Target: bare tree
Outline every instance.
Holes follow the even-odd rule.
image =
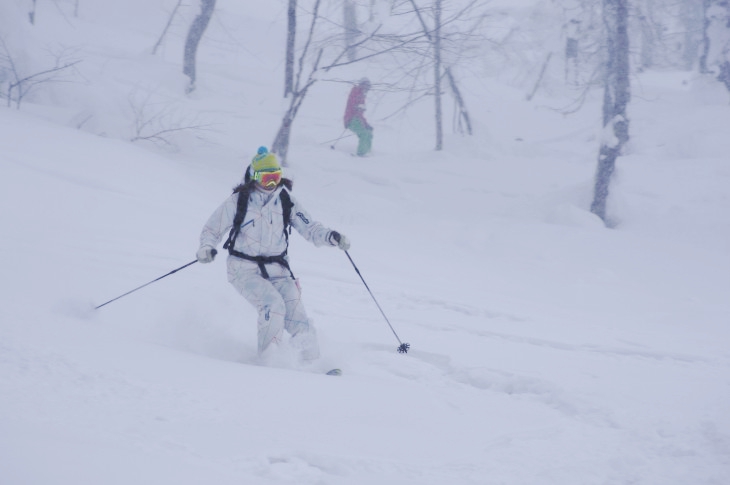
[[[172,104],[163,102],[153,102],[152,99],[155,93],[151,91],[142,94],[137,90],[133,90],[127,99],[132,112],[134,125],[134,134],[129,140],[133,142],[140,141],[148,141],[160,146],[164,146],[168,148],[175,148],[174,136],[182,134],[193,134],[202,139],[202,133],[210,128],[210,124],[200,122],[195,115],[191,115],[182,111]]]
[[[581,20],[580,16],[581,10],[579,5],[570,5],[565,10],[565,14],[567,18],[564,27],[565,33],[565,80],[567,84],[577,84],[577,74],[579,67],[579,49]]]
[[[442,110],[441,87],[441,26],[442,0],[435,0],[434,11],[434,30],[433,39],[434,61],[434,88],[435,110],[436,138],[435,150],[440,151],[443,147],[443,127]]]
[[[183,0],[178,0],[178,1],[170,15],[168,21],[163,30],[160,36],[155,44],[152,49],[152,54],[155,55],[158,49],[162,43],[175,17],[177,12],[182,4]]]
[[[700,59],[700,72],[716,75],[718,80],[724,83],[730,91],[730,2],[726,0],[703,0],[704,15],[703,36],[703,50]]]
[[[286,97],[293,93],[294,87],[294,58],[296,31],[296,26],[297,16],[296,12],[297,2],[296,0],[288,0],[287,19],[286,61],[285,62],[285,84],[284,97]]]
[[[299,66],[297,74],[292,86],[290,102],[289,106],[284,115],[279,129],[272,144],[272,151],[278,155],[282,164],[286,166],[292,125],[294,120],[309,89],[315,82],[314,74],[318,69],[323,50],[320,50],[312,68],[305,82],[302,85],[302,77],[305,61],[313,36],[318,17],[318,13],[321,0],[316,0],[313,10],[309,33],[299,60]]]
[[[655,48],[658,42],[656,32],[660,34],[661,26],[657,29],[652,13],[656,10],[655,0],[644,0],[643,10],[639,5],[638,18],[640,25],[641,39],[640,58],[641,60],[640,65],[641,69],[647,69],[653,67],[655,60]]]
[[[352,64],[356,62],[382,54],[382,51],[365,55],[352,61],[342,59],[347,55],[348,48],[342,48],[341,42],[334,42],[332,38],[322,39],[320,48],[314,49],[316,27],[320,18],[319,11],[322,0],[316,0],[313,6],[308,33],[301,53],[298,60],[298,67],[293,79],[290,102],[272,144],[272,151],[278,155],[283,165],[286,165],[292,126],[299,110],[309,90],[317,80],[318,71],[328,71],[334,68]],[[325,49],[334,46],[339,50],[326,65],[321,65]],[[354,44],[350,48],[357,48],[372,40],[377,30]],[[308,72],[305,77],[305,66]],[[312,63],[307,66],[308,61]],[[292,60],[291,65],[295,65]],[[314,53],[309,52],[313,49]]]
[[[600,26],[598,2],[594,0],[562,0],[564,21],[563,30],[565,41],[564,59],[565,65],[565,82],[569,86],[581,89],[592,87],[596,79],[597,66],[601,63],[600,56],[602,49],[602,40],[598,34],[601,30]]]
[[[315,34],[325,30],[318,27],[320,0],[315,0],[312,11],[312,18],[306,40],[298,61],[298,70],[294,77],[289,107],[285,113],[272,145],[272,151],[278,154],[285,165],[292,125],[297,113],[308,91],[318,78],[318,71],[329,72],[339,67],[348,66],[377,57],[390,56],[392,61],[406,72],[415,61],[416,65],[411,73],[405,72],[404,76],[416,80],[428,70],[432,79],[425,88],[419,88],[428,95],[435,96],[437,105],[441,103],[441,84],[445,76],[448,81],[458,105],[459,126],[464,127],[471,135],[471,122],[452,70],[450,66],[444,67],[440,59],[435,63],[433,29],[427,26],[425,19],[420,19],[421,29],[415,32],[380,33],[381,26],[376,26],[369,33],[359,32],[358,41],[350,45],[343,44],[341,37],[326,36],[317,38]],[[446,19],[442,19],[439,14],[439,26],[451,25],[453,30],[448,37],[439,29],[439,41],[448,40],[449,52],[452,58],[457,58],[461,49],[453,39],[458,36],[469,37],[471,32],[461,32],[452,25],[475,6],[480,0],[471,0],[468,5]],[[420,10],[413,4],[415,8],[405,14],[420,14]],[[439,52],[443,52],[443,44],[436,44]],[[409,4],[414,0],[403,0],[400,5]],[[442,145],[442,134],[437,141],[437,145]],[[358,54],[351,59],[348,55],[353,52]],[[437,5],[441,6],[444,0],[437,0]],[[442,128],[437,126],[437,133],[442,133]],[[333,48],[340,50],[330,55]],[[413,91],[407,87],[397,88]],[[304,74],[306,63],[308,74]],[[441,120],[441,114],[437,114],[437,119]],[[419,98],[427,95],[422,93]]]
[[[708,61],[710,46],[711,44],[709,30],[711,23],[708,14],[708,12],[714,0],[702,0],[703,14],[702,12],[703,24],[702,33],[703,37],[702,48],[702,52],[699,61],[699,71],[704,74],[709,72],[708,65]]]
[[[529,101],[533,98],[537,91],[544,77],[553,54],[552,52],[549,52],[546,57],[545,61],[544,61],[538,77],[533,88],[530,93],[526,97],[527,101]]]
[[[347,51],[348,60],[352,61],[356,59],[357,55],[356,49],[352,46],[356,43],[359,32],[357,21],[357,13],[356,6],[353,0],[343,0],[343,15],[344,19],[343,23],[344,29],[345,44]]]
[[[703,6],[701,0],[633,0],[630,12],[630,30],[633,25],[634,37],[638,46],[637,65],[641,70],[660,68],[682,69],[691,70],[697,61],[701,42]]]
[[[442,67],[443,42],[445,38],[442,29],[444,25],[442,18],[443,5],[442,0],[435,0],[433,8],[434,25],[433,30],[429,28],[420,9],[414,0],[408,0],[421,26],[423,33],[428,40],[432,50],[431,54],[421,54],[430,57],[433,62],[433,93],[435,100],[435,114],[436,136],[435,150],[440,151],[443,147],[442,93],[441,84],[442,78],[446,75],[458,109],[458,124],[464,123],[468,134],[472,134],[471,121],[462,96],[450,66]],[[453,23],[468,12],[477,2],[472,1],[464,8],[448,19],[446,23]]]
[[[687,70],[692,70],[696,66],[702,42],[703,20],[703,14],[704,10],[701,2],[697,0],[684,0],[681,5],[680,14],[684,27],[683,67]]]
[[[199,43],[209,23],[211,17],[215,8],[216,0],[201,0],[201,10],[197,17],[194,19],[188,32],[184,50],[183,73],[189,77],[190,81],[187,90],[188,94],[195,89],[196,77],[196,56]]]
[[[27,73],[19,66],[17,61],[11,52],[4,40],[0,36],[0,66],[4,66],[11,77],[5,95],[8,107],[15,103],[16,108],[20,109],[21,104],[25,97],[35,88],[40,85],[55,82],[61,82],[65,73],[76,65],[82,60],[69,58],[68,54],[65,51],[58,54],[54,54],[54,64],[50,67],[34,73]]]
[[[457,124],[461,133],[465,132],[469,135],[473,135],[471,120],[470,116],[468,112],[460,90],[457,85],[453,74],[451,68],[447,67],[445,73],[456,102],[458,111]]]
[[[627,0],[603,0],[603,14],[606,32],[607,55],[604,73],[604,86],[603,119],[604,133],[601,143],[591,212],[597,215],[606,223],[606,203],[610,180],[614,170],[616,161],[629,139],[629,122],[626,111],[630,98],[629,63],[628,10]]]
[[[31,5],[31,9],[28,14],[30,23],[35,26],[36,11],[37,9],[36,0],[32,0]]]

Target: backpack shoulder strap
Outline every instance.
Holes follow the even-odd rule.
[[[250,194],[248,189],[244,188],[240,190],[238,197],[236,213],[234,217],[233,225],[227,239],[222,248],[232,251],[237,237],[240,232],[241,225],[244,221],[247,209],[248,201]]]
[[[283,214],[284,224],[285,228],[291,226],[291,211],[294,205],[292,201],[289,193],[287,189],[283,189],[280,193],[280,199],[282,203]]]
[[[280,193],[280,198],[282,205],[283,218],[284,226],[284,233],[288,244],[288,236],[291,232],[291,211],[293,207],[293,203],[291,199],[290,195],[287,189],[282,189]]]

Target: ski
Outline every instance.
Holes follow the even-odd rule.
[[[337,376],[341,376],[342,374],[342,370],[338,368],[334,368],[326,372],[326,375]]]

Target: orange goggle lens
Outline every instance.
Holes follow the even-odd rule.
[[[261,185],[267,188],[272,188],[278,185],[281,180],[282,174],[282,170],[273,170],[271,171],[259,171],[254,174],[254,179]]]

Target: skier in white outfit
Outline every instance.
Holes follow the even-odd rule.
[[[316,246],[336,246],[343,250],[349,249],[349,241],[345,236],[312,219],[308,212],[290,195],[292,184],[290,180],[283,178],[280,164],[274,154],[261,146],[246,172],[244,180],[210,217],[202,230],[197,258],[200,263],[213,262],[217,246],[227,233],[229,238],[223,246],[230,252],[227,261],[228,281],[258,310],[258,351],[260,356],[274,343],[281,343],[284,329],[291,335],[290,344],[299,351],[301,361],[312,361],[320,356],[315,330],[308,319],[302,303],[300,287],[289,266],[287,253],[289,225]],[[245,213],[243,220],[234,220],[243,209]],[[236,231],[235,222],[240,223],[240,230]]]

